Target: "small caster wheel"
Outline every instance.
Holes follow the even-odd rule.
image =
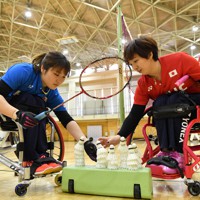
[[[61,174],[57,174],[55,178],[55,183],[57,186],[61,186],[62,182],[62,175]]]
[[[24,196],[27,192],[27,187],[29,186],[22,184],[18,184],[15,188],[15,193],[19,196]]]
[[[63,168],[67,166],[67,161],[63,161],[62,164],[62,166]]]
[[[193,182],[195,183],[189,183],[188,186],[188,190],[190,194],[194,196],[198,196],[200,193],[200,182],[196,181]]]

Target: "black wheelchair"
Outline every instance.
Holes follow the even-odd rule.
[[[22,162],[23,164],[23,146],[24,142],[23,131],[22,127],[19,123],[12,120],[2,115],[0,117],[0,163],[1,163],[11,169],[18,178],[19,183],[15,188],[15,193],[19,196],[23,196],[27,193],[27,189],[30,184],[32,179],[38,177],[30,172],[30,167],[23,167]],[[56,122],[53,117],[49,115],[46,121],[46,134],[48,142],[48,148],[47,152],[49,156],[61,162],[63,167],[67,164],[63,161],[65,149],[62,134]],[[15,162],[13,159],[6,157],[10,154],[8,152],[12,151],[15,152],[17,147],[19,151],[18,156]],[[58,186],[61,185],[62,177],[60,173],[55,173],[55,182]],[[39,177],[43,177],[48,175],[40,175]]]

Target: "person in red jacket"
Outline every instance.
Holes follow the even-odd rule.
[[[158,47],[156,41],[150,37],[142,36],[133,40],[125,47],[124,56],[125,61],[131,65],[132,65],[133,69],[141,74],[134,96],[134,103],[129,114],[125,119],[117,135],[108,137],[103,137],[99,138],[102,144],[106,147],[112,144],[117,145],[120,141],[121,136],[126,137],[131,133],[133,133],[143,115],[146,106],[149,100],[153,100],[153,108],[167,105],[183,103],[194,104],[200,104],[200,83],[198,82],[200,79],[200,65],[198,61],[189,55],[183,52],[174,53],[158,57]],[[194,115],[190,113],[182,117],[169,117],[165,119],[155,119],[155,126],[157,130],[158,138],[161,151],[157,156],[169,155],[178,161],[181,168],[184,166],[183,161],[182,149],[184,136],[185,126]],[[172,174],[177,173],[176,169],[172,169],[163,165],[163,173]],[[187,80],[178,86],[175,83],[185,75],[190,76]]]

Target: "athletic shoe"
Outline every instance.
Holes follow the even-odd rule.
[[[34,174],[37,175],[44,175],[49,174],[53,172],[53,167],[47,164],[43,164],[37,168]]]
[[[179,153],[175,151],[173,151],[169,153],[169,156],[173,158],[177,161],[180,168],[180,169],[184,170],[184,159],[183,154]],[[163,168],[163,172],[166,174],[175,174],[179,173],[179,170],[177,169],[170,168],[166,166],[161,167]]]
[[[170,154],[170,152],[165,152],[161,151],[155,156],[159,157],[164,156],[169,156]]]
[[[163,173],[166,174],[175,174],[179,173],[178,169],[170,168],[166,166],[162,165],[159,166],[162,167]]]
[[[53,168],[53,172],[52,170],[53,173],[60,172],[62,169],[62,165],[60,164],[55,163],[51,162],[53,163],[49,163],[47,164]]]
[[[184,159],[182,154],[175,151],[171,152],[164,152],[160,151],[157,155],[157,157],[164,156],[169,156],[175,159],[179,163],[179,167],[182,169],[184,169]],[[159,167],[161,167],[164,174],[175,174],[179,173],[179,170],[178,169],[170,168],[166,166],[162,165],[159,165]],[[150,165],[152,166],[155,164]]]
[[[171,152],[170,151],[170,156],[176,160],[177,160],[177,161],[179,164],[183,164],[184,163],[184,159],[183,154],[179,153],[175,151]]]
[[[46,163],[42,165],[36,169],[36,173],[37,171],[39,172],[41,171],[40,175],[41,174],[45,174],[54,173],[58,172],[62,170],[62,166],[63,165],[59,164],[53,162],[51,163]],[[46,157],[45,155],[41,155],[40,158],[43,159],[41,158],[46,158]]]

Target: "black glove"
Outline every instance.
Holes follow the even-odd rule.
[[[31,128],[38,125],[39,121],[33,117],[35,117],[35,114],[30,112],[19,111],[16,113],[17,117],[16,121],[20,123],[23,126],[21,127],[27,128]]]
[[[96,162],[97,160],[97,150],[96,145],[91,142],[91,140],[89,140],[84,143],[84,147],[85,151],[91,159],[92,160]]]

